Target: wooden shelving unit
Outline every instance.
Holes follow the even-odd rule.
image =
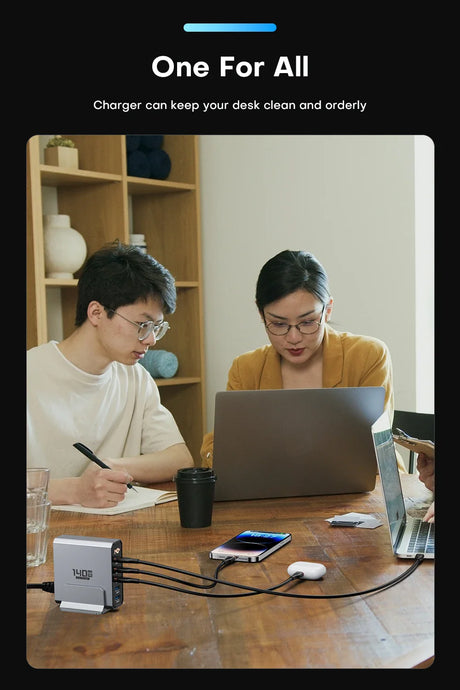
[[[58,213],[70,215],[72,226],[84,236],[89,255],[115,238],[129,243],[129,232],[144,234],[149,253],[168,268],[175,278],[178,295],[176,313],[167,316],[172,328],[156,347],[174,352],[180,361],[177,376],[170,379],[157,379],[163,404],[172,412],[197,464],[201,464],[199,452],[205,427],[205,393],[203,335],[201,245],[199,195],[199,175],[197,137],[190,135],[165,135],[163,147],[172,160],[171,172],[167,180],[156,180],[127,176],[126,140],[124,135],[69,135],[79,150],[79,170],[46,165],[40,162],[40,136],[31,137],[27,147],[27,349],[50,340],[47,290],[59,288],[60,292],[62,330],[64,338],[73,330],[78,276],[69,280],[58,280],[45,277],[43,230],[43,187],[56,188]]]

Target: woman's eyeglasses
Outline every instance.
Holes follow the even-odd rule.
[[[265,321],[265,327],[272,335],[279,336],[284,336],[288,334],[291,328],[296,328],[302,335],[311,335],[317,332],[322,324],[324,314],[326,305],[324,305],[322,310],[320,319],[319,321],[309,320],[302,321],[296,324],[289,324],[282,322],[269,322]]]

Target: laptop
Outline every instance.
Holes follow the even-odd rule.
[[[215,491],[215,501],[254,499],[366,492],[374,489],[377,471],[371,426],[384,410],[384,387],[357,387],[351,388],[259,390],[217,392],[215,400],[213,467],[217,476]]]
[[[414,517],[407,514],[403,496],[391,426],[388,415],[385,411],[372,426],[372,432],[386,509],[391,541],[394,554],[400,558],[414,558],[419,554],[423,554],[425,558],[432,559],[435,553],[434,532],[434,523],[423,522],[421,518]]]

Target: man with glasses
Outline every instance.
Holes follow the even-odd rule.
[[[157,386],[145,368],[137,364],[145,354],[171,328],[163,316],[174,312],[176,305],[176,291],[173,278],[167,269],[150,256],[143,254],[136,248],[116,242],[96,252],[85,263],[78,284],[75,330],[61,342],[52,341],[31,349],[27,354],[27,398],[28,466],[51,468],[49,495],[54,504],[79,504],[91,507],[112,507],[123,499],[129,482],[153,483],[172,479],[177,469],[193,465],[193,460],[170,412],[161,404]],[[101,469],[72,446],[77,442],[82,443],[111,469]]]
[[[261,269],[256,286],[256,305],[270,344],[240,355],[233,362],[228,375],[227,390],[242,390],[381,386],[385,387],[385,407],[393,419],[393,399],[392,366],[389,350],[383,342],[375,338],[335,330],[328,323],[332,315],[333,300],[329,290],[327,273],[318,260],[310,252],[285,250],[270,259]],[[213,435],[211,431],[204,437],[200,455],[209,465],[212,461]]]

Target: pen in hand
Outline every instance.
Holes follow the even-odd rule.
[[[88,448],[83,444],[78,442],[73,444],[73,446],[88,458],[100,467],[104,469],[112,469],[107,465],[101,460]],[[137,494],[137,491],[131,483],[127,483],[127,487],[136,491]]]

